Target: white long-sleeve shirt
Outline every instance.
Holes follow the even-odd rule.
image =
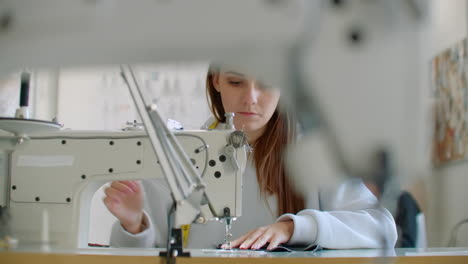
[[[383,246],[383,240],[387,241],[387,246],[394,246],[397,239],[396,225],[390,211],[380,206],[376,206],[377,199],[360,180],[348,180],[332,187],[322,188],[318,186],[310,186],[310,190],[305,197],[305,209],[297,214],[286,214],[277,218],[277,201],[275,196],[261,198],[255,167],[250,159],[243,176],[242,216],[233,222],[232,229],[233,238],[237,238],[251,230],[279,221],[294,220],[294,232],[288,244],[310,245],[315,244],[325,248],[341,249],[360,248],[378,248]],[[169,189],[165,180],[144,180],[143,185],[145,196],[145,220],[146,229],[135,235],[128,232],[117,222],[113,225],[110,242],[113,247],[165,247],[167,235],[167,216],[172,202]],[[224,223],[212,221],[205,224],[191,224],[187,248],[212,248],[216,245],[223,242],[225,233]]]

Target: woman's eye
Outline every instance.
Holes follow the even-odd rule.
[[[240,86],[242,83],[242,81],[229,80],[228,83],[234,86]]]

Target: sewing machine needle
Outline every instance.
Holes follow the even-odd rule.
[[[225,223],[226,228],[225,233],[225,242],[226,248],[224,248],[229,250],[232,249],[231,246],[231,242],[232,236],[231,232],[232,222],[230,218],[226,218]]]

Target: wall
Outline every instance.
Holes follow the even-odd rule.
[[[468,186],[468,161],[462,161],[457,163],[453,163],[439,169],[435,169],[428,179],[428,202],[429,200],[428,224],[429,246],[446,246],[449,240],[449,235],[454,225],[459,221],[468,217],[468,208],[465,203],[468,199],[468,192],[466,192],[466,186]],[[422,78],[421,93],[425,99],[424,107],[430,103],[430,94],[428,90],[430,78],[429,73],[429,61],[436,55],[467,36],[467,2],[464,0],[453,0],[449,1],[441,0],[432,0],[427,28],[421,32],[421,51],[422,57],[420,70]],[[458,236],[459,246],[468,246],[468,225],[464,225],[460,230]],[[429,147],[425,148],[430,151]]]
[[[0,76],[0,116],[7,117],[14,117],[16,108],[18,108],[19,104],[19,97],[20,77],[20,73],[14,73],[4,76]]]
[[[126,123],[139,119],[135,109],[128,89],[121,79],[119,66],[104,66],[104,67],[61,69],[58,80],[58,120],[64,124],[65,128],[90,130],[97,129],[104,129],[117,130],[126,127]],[[161,114],[165,119],[170,118],[180,122],[187,128],[198,128],[209,115],[205,97],[205,76],[207,67],[206,63],[190,64],[177,64],[153,65],[143,65],[135,67],[135,72],[138,76],[142,90],[148,103],[156,103]],[[194,109],[198,110],[194,116],[190,116]]]

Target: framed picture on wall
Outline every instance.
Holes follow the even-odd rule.
[[[434,126],[433,149],[433,162],[435,166],[443,165],[449,162],[466,159],[468,151],[468,131],[467,127],[468,115],[468,92],[465,63],[467,62],[467,40],[464,39],[435,57],[431,62],[432,74],[431,72],[434,101]]]

